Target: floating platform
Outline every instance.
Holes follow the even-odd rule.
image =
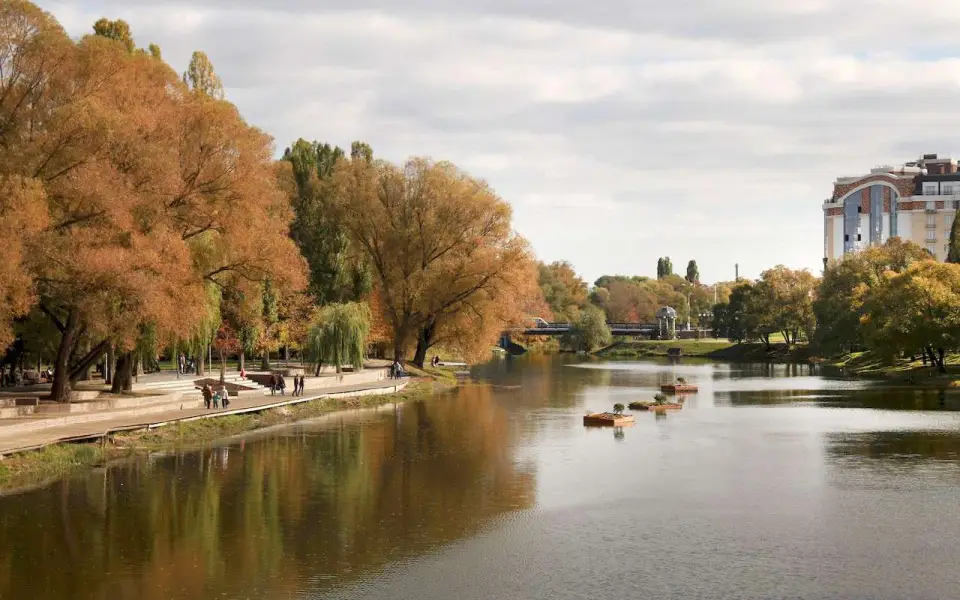
[[[631,415],[623,414],[619,415],[612,413],[594,413],[583,416],[583,425],[604,426],[620,426],[635,423],[635,418]]]
[[[660,388],[662,392],[667,393],[681,394],[682,393],[695,393],[698,391],[698,387],[694,385],[682,384],[672,384],[668,385],[661,385]]]
[[[683,405],[682,403],[657,404],[653,402],[633,402],[629,404],[629,408],[633,410],[656,411],[678,410],[682,409]]]

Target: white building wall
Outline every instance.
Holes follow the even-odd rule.
[[[834,256],[831,258],[838,259],[843,256],[844,242],[843,238],[844,234],[843,229],[843,215],[837,215],[829,218],[833,219],[833,244]]]
[[[890,237],[890,217],[889,213],[884,213],[882,216],[882,222],[881,243],[885,243]]]
[[[912,220],[913,214],[918,214],[922,217],[924,213],[917,213],[899,212],[897,215],[898,236],[905,240],[912,240],[913,230],[913,222]]]

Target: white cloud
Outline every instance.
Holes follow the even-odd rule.
[[[486,180],[515,207],[515,224],[545,260],[570,259],[590,280],[604,273],[652,274],[657,256],[670,255],[676,265],[695,257],[706,280],[731,277],[734,263],[749,277],[776,263],[818,269],[823,248],[820,205],[835,176],[910,158],[929,151],[951,152],[960,99],[960,4],[947,0],[931,0],[921,8],[901,0],[676,0],[669,2],[610,0],[600,3],[532,0],[471,3],[448,0],[196,0],[83,0],[45,4],[74,36],[85,33],[98,16],[128,19],[140,45],[157,42],[169,62],[182,71],[194,48],[208,52],[245,117],[275,136],[279,150],[299,136],[347,145],[353,138],[369,141],[379,155],[397,161],[414,154],[452,160]]]

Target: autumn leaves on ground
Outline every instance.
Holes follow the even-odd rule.
[[[0,343],[15,360],[25,354],[54,367],[53,400],[69,401],[71,388],[102,360],[116,364],[113,392],[129,391],[136,364],[153,365],[161,352],[185,352],[199,358],[198,372],[211,344],[222,355],[265,355],[282,347],[316,352],[312,362],[341,362],[344,352],[322,326],[335,318],[365,334],[362,343],[380,347],[383,354],[422,364],[428,350],[438,345],[469,359],[486,355],[502,330],[539,311],[536,263],[527,242],[512,231],[510,206],[483,183],[447,163],[416,157],[399,166],[375,158],[369,145],[355,141],[348,154],[336,147],[298,140],[276,161],[272,138],[246,122],[228,100],[209,60],[198,51],[182,77],[163,61],[160,47],[139,50],[125,22],[98,20],[91,35],[72,41],[53,17],[28,2],[7,0],[0,5],[0,140],[4,154],[0,172]],[[331,305],[363,304],[364,310],[335,311]]]

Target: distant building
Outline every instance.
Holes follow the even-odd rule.
[[[872,169],[868,174],[837,178],[834,184],[833,195],[823,203],[824,221],[824,252],[825,262],[836,260],[845,254],[883,243],[891,237],[897,236],[927,249],[939,260],[945,260],[948,249],[949,234],[960,199],[960,178],[957,161],[949,157],[941,158],[936,154],[925,154],[922,158],[899,166],[883,166]]]

